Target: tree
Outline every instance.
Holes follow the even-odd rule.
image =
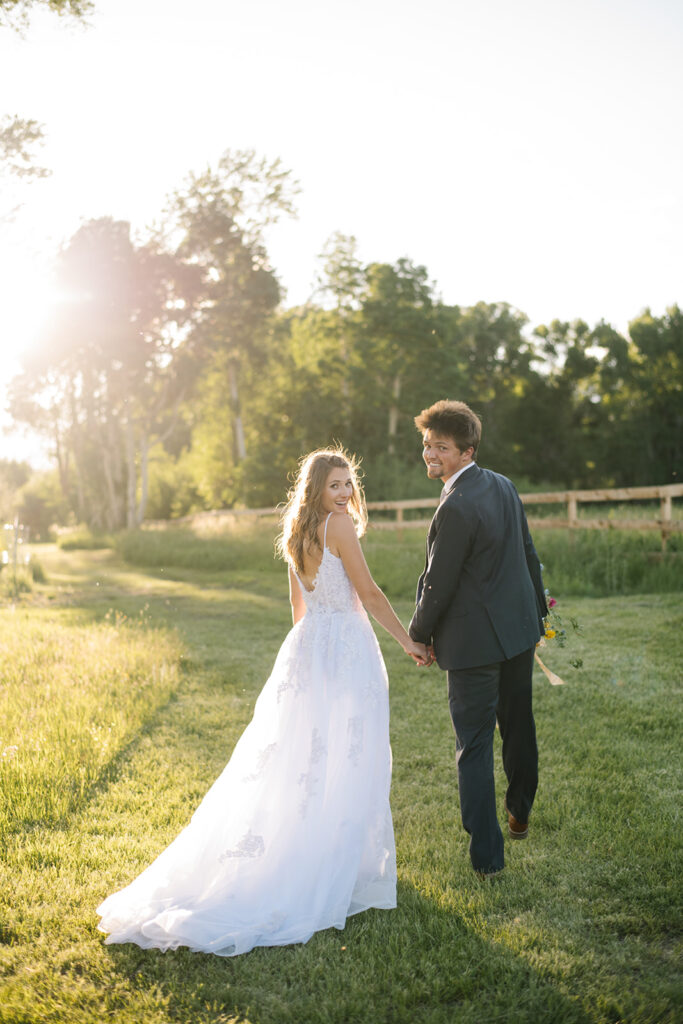
[[[57,281],[68,299],[59,308],[35,349],[26,356],[24,373],[12,383],[11,408],[15,418],[51,434],[62,486],[79,518],[98,528],[114,529],[138,524],[144,516],[147,492],[149,447],[168,430],[193,370],[185,329],[197,272],[151,245],[137,247],[131,242],[129,224],[105,218],[85,223],[58,258]]]
[[[50,173],[47,169],[37,166],[33,163],[34,157],[30,148],[44,141],[43,127],[33,120],[5,116],[0,127],[0,162],[4,173],[26,179],[41,178],[46,176]]]
[[[648,308],[629,324],[630,341],[603,323],[594,330],[594,341],[603,351],[599,372],[600,408],[602,418],[600,456],[603,473],[619,485],[658,484],[678,481],[683,460],[683,311],[675,304],[662,317],[655,317]]]
[[[319,258],[321,266],[317,276],[316,296],[320,297],[324,305],[331,305],[335,315],[326,318],[326,337],[336,351],[330,353],[327,369],[332,376],[338,378],[342,401],[341,423],[345,433],[351,429],[352,407],[351,357],[357,331],[358,317],[363,292],[367,284],[365,271],[358,257],[356,238],[337,232],[328,239]]]
[[[93,9],[94,5],[92,0],[0,0],[0,25],[4,24],[19,31],[27,25],[30,15],[37,8],[47,9],[61,17],[69,16],[82,21]]]
[[[400,423],[405,409],[412,410],[405,421],[412,431],[415,384],[420,385],[433,335],[433,292],[426,269],[402,257],[394,265],[375,263],[368,266],[360,313],[361,326],[356,356],[356,431],[359,421],[364,424],[362,431],[366,438],[377,430],[369,421],[368,413],[369,389],[374,394],[370,407],[373,411],[385,409],[385,427],[379,436],[385,437],[381,448],[390,455],[396,454]],[[410,385],[408,395],[404,395],[405,385]]]
[[[31,474],[31,468],[27,463],[10,460],[0,459],[0,523],[9,521],[14,516],[17,492],[28,480]]]
[[[44,134],[42,126],[34,120],[5,116],[0,122],[0,184],[5,197],[12,195],[16,190],[14,186],[17,181],[28,183],[48,176],[51,172],[35,163],[35,147],[42,144],[44,140]],[[0,215],[0,220],[9,221],[15,215],[20,205],[15,196],[6,206],[7,198],[3,204],[5,208]]]
[[[283,214],[292,214],[299,187],[278,160],[270,163],[250,151],[227,151],[220,159],[216,169],[190,176],[185,186],[173,196],[169,207],[170,223],[169,236],[179,258],[197,268],[201,279],[201,293],[193,336],[195,344],[205,360],[206,373],[213,375],[212,393],[218,406],[229,410],[234,464],[239,465],[247,455],[240,379],[248,363],[259,360],[263,353],[259,339],[268,317],[280,300],[280,290],[276,276],[269,264],[263,240],[263,232]]]
[[[0,131],[0,176],[7,178],[17,176],[29,181],[44,177],[50,173],[47,169],[34,165],[31,148],[44,140],[43,129],[36,121],[16,117],[5,116]],[[82,21],[93,8],[92,0],[0,0],[0,27],[4,25],[20,32],[27,26],[30,14],[38,7],[46,8],[60,16],[68,15]],[[16,206],[3,213],[2,219],[9,219],[16,211]]]

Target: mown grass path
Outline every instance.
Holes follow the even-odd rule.
[[[0,892],[0,1021],[6,1024],[50,1022],[142,1024],[244,1022],[252,1024],[429,1024],[515,1022],[527,1024],[674,1024],[681,1010],[680,959],[680,712],[683,594],[565,602],[564,612],[579,616],[585,631],[569,650],[548,652],[547,663],[568,680],[564,688],[551,688],[538,672],[535,697],[541,756],[541,783],[528,842],[508,844],[506,873],[494,884],[482,885],[471,872],[458,815],[453,743],[442,672],[416,670],[390,640],[381,637],[390,675],[394,766],[392,797],[398,851],[399,907],[394,912],[370,912],[350,919],[344,930],[316,934],[306,946],[256,950],[242,958],[224,959],[180,950],[165,954],[103,944],[94,910],[102,898],[134,877],[177,833],[222,767],[247,721],[289,623],[285,572],[265,561],[256,568],[223,573],[130,569],[108,552],[41,553],[50,582],[27,605],[27,618],[101,628],[107,612],[139,623],[165,658],[173,648],[161,644],[163,632],[177,633],[183,648],[179,678],[103,762],[93,782],[50,820],[7,829],[2,838]],[[406,621],[411,607],[404,600],[396,608]],[[578,672],[568,665],[578,655],[585,664]],[[2,619],[21,614],[5,607]]]

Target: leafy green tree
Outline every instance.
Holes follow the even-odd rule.
[[[31,475],[31,469],[28,463],[11,460],[0,459],[0,523],[10,521],[15,516],[15,500],[18,490],[27,482]]]
[[[517,460],[519,440],[516,430],[511,425],[511,417],[519,402],[524,383],[532,374],[533,350],[522,334],[528,318],[506,303],[479,303],[474,306],[441,311],[447,327],[445,335],[447,342],[444,353],[444,382],[447,396],[464,400],[481,416],[483,424],[483,440],[479,456],[490,468],[513,474],[518,471]]]
[[[335,393],[338,385],[341,404],[341,425],[346,433],[350,432],[352,417],[352,356],[356,341],[360,309],[363,293],[367,285],[366,272],[358,258],[356,238],[337,232],[327,241],[319,258],[320,269],[317,275],[316,297],[321,301],[324,308],[331,308],[333,315],[319,321],[323,329],[326,357],[325,363],[321,367]]]
[[[434,341],[433,292],[426,268],[403,258],[392,265],[375,263],[366,268],[354,357],[354,408],[353,431],[355,438],[363,439],[367,451],[397,455],[404,440],[414,432],[413,419],[419,397],[424,391],[423,382],[430,377],[430,350]]]
[[[604,324],[595,329],[595,342],[604,352],[600,365],[599,384],[603,431],[601,453],[602,472],[617,485],[658,484],[679,481],[683,459],[683,311],[675,304],[663,316],[655,317],[648,309],[629,324],[630,342]]]
[[[171,238],[179,258],[197,268],[201,278],[198,312],[193,329],[193,342],[206,361],[206,374],[213,380],[209,390],[216,403],[207,419],[213,425],[216,407],[230,410],[231,462],[238,465],[247,455],[240,379],[246,364],[260,359],[259,336],[267,319],[280,300],[279,282],[269,264],[262,233],[283,214],[293,214],[298,185],[277,160],[269,163],[251,151],[227,151],[220,159],[216,168],[190,177],[185,186],[172,197],[169,209]],[[219,458],[224,461],[225,437],[217,441]],[[216,387],[217,381],[224,381],[224,388]]]
[[[534,334],[537,344],[535,360],[539,370],[537,377],[529,379],[519,411],[520,426],[540,441],[536,451],[527,443],[520,453],[521,472],[531,480],[544,480],[563,487],[588,486],[599,481],[599,444],[601,417],[596,375],[599,360],[594,350],[595,340],[589,326],[579,319],[572,322],[554,321],[536,328]]]
[[[31,541],[46,541],[51,539],[54,526],[67,524],[72,520],[71,513],[60,486],[58,474],[52,470],[33,473],[29,479],[16,493],[14,500],[14,511],[22,525],[28,527]]]

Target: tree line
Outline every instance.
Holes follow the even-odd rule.
[[[62,300],[11,385],[9,408],[13,419],[45,434],[55,460],[55,475],[29,479],[13,490],[24,469],[0,462],[0,503],[11,504],[40,532],[48,519],[86,523],[99,531],[138,526],[145,517],[166,518],[205,508],[270,505],[281,501],[298,458],[307,450],[337,440],[363,457],[368,495],[373,499],[410,497],[431,493],[420,463],[413,415],[439,397],[459,398],[471,405],[484,421],[480,463],[511,476],[524,486],[558,488],[675,482],[683,457],[683,317],[677,305],[658,318],[645,311],[632,321],[626,337],[606,323],[552,322],[532,329],[526,316],[506,303],[480,302],[468,308],[444,303],[426,268],[404,257],[393,263],[361,263],[353,236],[334,235],[321,254],[315,292],[308,303],[292,308],[283,307],[276,269],[271,266],[264,241],[266,227],[293,211],[299,186],[278,161],[267,162],[252,152],[226,152],[216,167],[192,176],[169,199],[163,222],[143,239],[133,237],[128,223],[103,217],[83,224],[57,256],[54,272]]]

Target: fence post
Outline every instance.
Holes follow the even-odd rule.
[[[568,516],[568,523],[570,531],[578,527],[577,502],[576,495],[570,492],[567,494]]]
[[[396,518],[398,539],[401,540],[402,538],[402,531],[404,520],[404,512],[403,508],[396,508]]]
[[[672,498],[670,493],[660,494],[660,511],[661,533],[661,544],[663,554],[667,549],[667,543],[670,532],[670,525],[672,521]]]

